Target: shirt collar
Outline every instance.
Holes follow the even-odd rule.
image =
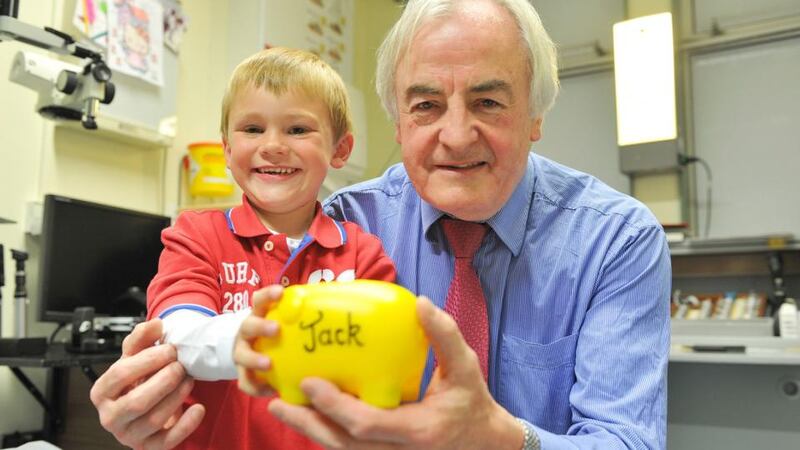
[[[514,256],[518,256],[524,241],[524,236],[533,194],[534,180],[533,166],[528,158],[526,171],[506,204],[493,216],[485,221],[511,251]],[[422,200],[421,205],[421,216],[424,233],[427,235],[431,226],[440,218],[446,214]]]
[[[243,194],[242,204],[230,209],[225,213],[229,229],[236,235],[245,238],[250,238],[263,235],[272,234],[263,224],[247,198]],[[315,208],[315,216],[306,234],[311,236],[314,240],[324,247],[329,248],[335,248],[345,244],[348,238],[343,225],[323,213],[320,203],[317,202]]]

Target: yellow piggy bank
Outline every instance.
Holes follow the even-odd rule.
[[[357,280],[346,282],[335,282],[307,285],[295,285],[285,288],[281,300],[271,305],[266,318],[280,323],[280,335],[274,338],[258,338],[253,345],[254,349],[269,356],[273,365],[268,371],[256,371],[255,376],[275,389],[283,400],[295,404],[308,404],[309,400],[299,388],[300,380],[309,376],[324,378],[336,384],[342,390],[357,396],[365,402],[378,407],[389,408],[398,406],[400,402],[416,400],[427,354],[428,343],[416,315],[416,297],[408,290],[392,283],[372,280]]]

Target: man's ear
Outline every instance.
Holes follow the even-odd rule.
[[[543,119],[541,116],[532,119],[530,139],[530,142],[535,142],[541,139],[541,128]]]
[[[396,122],[395,125],[395,139],[398,144],[402,143],[401,142],[401,139],[400,126],[399,122]]]
[[[342,136],[335,147],[334,153],[330,163],[331,167],[338,169],[344,166],[352,151],[354,143],[354,136],[349,132]]]

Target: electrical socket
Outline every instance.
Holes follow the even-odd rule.
[[[43,202],[30,201],[26,203],[25,232],[32,236],[40,236],[42,231],[43,217]]]

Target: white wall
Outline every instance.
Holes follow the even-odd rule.
[[[800,130],[800,37],[695,56],[691,61],[695,124],[695,153],[707,161],[713,173],[711,205],[707,203],[705,173],[700,167],[696,168],[699,195],[698,222],[703,231],[706,227],[706,213],[711,207],[710,237],[728,237],[788,233],[800,238],[800,176]]]
[[[533,144],[532,151],[536,153],[595,176],[616,190],[630,194],[630,179],[619,170],[619,149],[616,142],[616,117],[614,107],[613,87],[614,83],[613,72],[603,71],[561,79],[561,91],[553,108],[544,119],[541,141]]]
[[[7,77],[13,56],[27,46],[14,42],[1,42],[0,47],[0,98],[2,102],[0,109],[0,134],[3,142],[0,149],[0,216],[18,222],[11,225],[0,225],[0,241],[5,247],[4,257],[6,286],[2,290],[2,336],[7,337],[13,334],[12,308],[14,272],[9,252],[10,248],[25,250],[25,237],[22,231],[26,201],[38,198],[40,190],[40,172],[42,148],[45,143],[44,135],[48,125],[32,111],[37,96],[25,88],[9,83]],[[40,427],[43,417],[40,407],[7,368],[0,367],[0,402],[5,410],[0,416],[0,433],[7,433],[16,430],[26,431]],[[20,19],[38,26],[50,24],[52,19],[51,1],[30,2],[20,8]],[[43,388],[44,370],[25,370],[39,387]],[[13,414],[8,414],[10,405],[14,405]]]

